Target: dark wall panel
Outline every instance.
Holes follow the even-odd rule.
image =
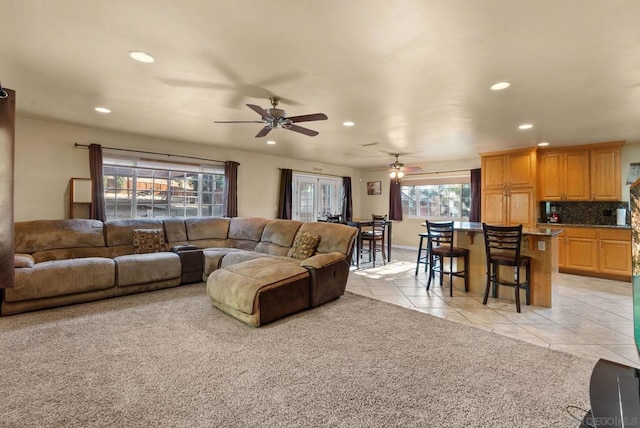
[[[13,229],[14,221],[13,209],[14,169],[15,114],[15,91],[4,89],[8,94],[8,98],[0,98],[0,288],[13,287],[14,269]]]

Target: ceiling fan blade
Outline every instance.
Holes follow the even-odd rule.
[[[271,130],[272,128],[269,126],[264,126],[255,137],[257,138],[266,136]]]
[[[272,118],[272,117],[266,110],[259,106],[251,104],[246,104],[246,105],[264,118]]]
[[[315,114],[311,114],[288,117],[286,118],[295,123],[298,122],[314,121],[323,120],[327,120],[328,118],[325,114],[321,113],[317,113]]]
[[[310,136],[315,136],[319,134],[319,132],[306,128],[296,125],[291,125],[290,127],[286,128],[284,129],[286,129],[304,134]]]
[[[214,123],[265,123],[262,121],[214,121]]]

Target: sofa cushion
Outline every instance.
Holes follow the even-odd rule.
[[[140,254],[153,253],[167,251],[167,246],[163,229],[134,229],[133,234],[133,238],[134,254]]]
[[[106,233],[106,242],[108,247],[121,246],[129,246],[133,245],[133,231],[136,229],[163,229],[163,221],[160,219],[123,219],[119,220],[110,220],[105,223]]]
[[[113,259],[103,258],[82,258],[82,259],[51,261],[36,264],[30,268],[19,268],[15,270],[15,278],[14,287],[5,289],[5,301],[11,302],[51,297],[112,288],[115,284],[115,268]]]
[[[219,218],[213,217],[209,218],[205,217],[200,217],[196,218],[186,218],[185,223],[188,241],[211,240],[225,240],[228,235],[230,219],[226,218]]]
[[[165,237],[167,243],[169,247],[187,242],[188,238],[187,237],[186,227],[184,218],[176,217],[170,217],[163,220],[164,225]]]
[[[34,258],[29,254],[14,254],[14,267],[17,268],[34,267],[32,266],[36,263],[35,262]]]
[[[230,239],[260,241],[262,236],[263,231],[266,225],[270,220],[258,217],[236,217],[230,219],[230,222],[228,238]]]
[[[115,258],[117,273],[117,286],[131,286],[141,284],[149,283],[171,279],[180,278],[182,273],[180,258],[176,253],[168,252],[158,252],[160,253],[138,254],[120,256]]]
[[[81,219],[67,219],[65,220],[40,220],[21,222],[16,222],[14,226],[14,252],[19,253],[27,253],[31,254],[35,252],[54,249],[89,247],[105,247],[105,240],[102,222],[97,220]]]
[[[227,306],[234,308],[246,314],[253,314],[256,309],[255,298],[259,291],[264,288],[285,281],[295,281],[301,278],[310,277],[306,269],[295,264],[282,261],[278,262],[271,258],[267,257],[252,260],[214,271],[207,280],[207,291],[211,299],[222,303]]]
[[[308,258],[312,256],[316,250],[320,241],[320,237],[318,234],[307,232],[298,233],[293,244],[292,248],[288,251],[288,256],[297,259],[303,260]]]
[[[256,246],[254,250],[263,253],[281,256],[286,256],[292,245],[298,230],[302,224],[302,222],[290,220],[276,219],[278,220],[272,220],[265,225],[260,242]]]
[[[301,226],[298,233],[305,232],[315,233],[321,236],[322,238],[316,251],[318,253],[324,253],[339,252],[347,255],[355,240],[357,233],[357,229],[353,227],[341,224],[321,222],[307,222]]]

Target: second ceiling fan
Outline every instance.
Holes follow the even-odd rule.
[[[254,136],[257,138],[266,136],[272,129],[279,128],[289,130],[311,136],[315,136],[319,134],[318,132],[295,124],[301,122],[325,120],[329,118],[323,113],[319,113],[287,117],[286,112],[282,109],[278,108],[279,97],[274,96],[269,98],[273,108],[264,109],[258,105],[250,104],[245,104],[261,116],[261,121],[214,121],[214,123],[263,123],[265,126]]]

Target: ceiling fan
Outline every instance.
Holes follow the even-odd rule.
[[[245,104],[261,116],[261,121],[214,121],[214,123],[263,123],[265,126],[256,134],[256,138],[266,136],[272,129],[281,128],[301,133],[310,136],[316,136],[319,132],[294,124],[301,122],[325,120],[329,118],[323,113],[319,113],[295,116],[287,117],[286,112],[278,107],[280,97],[273,96],[269,98],[272,108],[264,109],[259,106],[251,104]]]
[[[389,174],[391,178],[396,178],[400,179],[400,178],[404,177],[405,173],[414,173],[421,172],[422,168],[418,166],[409,166],[405,167],[403,163],[399,162],[398,158],[400,154],[398,153],[392,153],[393,156],[395,156],[395,162],[389,165],[390,170],[390,174]]]

